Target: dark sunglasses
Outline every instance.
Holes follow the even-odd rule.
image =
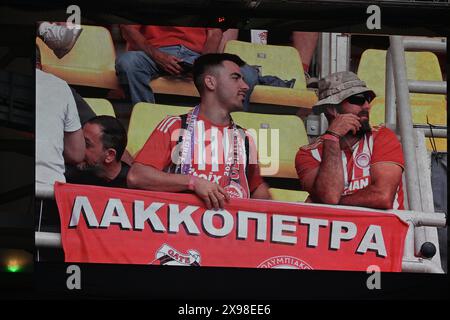
[[[362,106],[366,101],[369,102],[371,102],[370,101],[369,97],[363,94],[356,94],[358,95],[354,95],[347,98],[346,101],[347,101],[351,104]]]

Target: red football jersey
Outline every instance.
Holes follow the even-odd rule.
[[[370,173],[370,166],[378,162],[392,162],[397,164],[404,169],[404,160],[401,146],[395,134],[389,129],[385,127],[373,127],[372,132],[363,136],[353,147],[353,152],[348,149],[341,151],[342,160],[344,171],[344,190],[343,195],[351,194],[370,185],[371,180]],[[315,143],[301,147],[296,156],[296,168],[300,181],[308,171],[319,166],[321,161],[323,146],[323,140],[319,137]],[[403,193],[402,182],[400,182],[393,205],[393,209],[404,209],[404,197]]]
[[[233,128],[227,125],[223,126],[213,124],[199,114],[194,131],[194,153],[189,174],[194,175],[219,184],[223,187],[229,183],[228,177],[224,176],[226,163],[230,163],[229,158],[233,153]],[[158,125],[137,155],[134,161],[142,164],[152,166],[160,170],[166,171],[177,161],[180,148],[182,147],[182,143],[178,144],[181,126],[181,117],[177,116],[169,116],[162,120]],[[254,191],[263,181],[257,161],[252,161],[252,155],[250,155],[247,180],[250,193]],[[241,140],[239,144],[241,148],[239,161],[240,165],[239,175],[245,174],[245,166],[247,162],[245,148],[245,143],[243,137],[239,135]],[[251,136],[247,134],[250,144],[253,144]],[[250,151],[255,149],[250,146]],[[243,180],[241,177],[241,184]]]

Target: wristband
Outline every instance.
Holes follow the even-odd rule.
[[[189,190],[194,191],[195,188],[194,185],[197,178],[196,176],[191,175],[189,180],[188,187]]]
[[[328,130],[324,133],[327,134],[331,135],[339,139],[343,137],[342,136],[335,132],[330,130]]]
[[[322,139],[324,140],[328,140],[336,142],[339,142],[339,138],[333,135],[329,134],[324,134],[323,136],[322,134]]]

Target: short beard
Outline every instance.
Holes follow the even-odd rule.
[[[367,133],[371,132],[371,128],[368,120],[364,120],[366,121],[361,122],[361,126],[357,132],[356,132],[355,136],[360,137],[364,136]]]
[[[88,173],[91,173],[95,175],[102,171],[101,165],[99,163],[91,164],[84,163],[83,165],[78,165],[77,168],[81,171]]]
[[[354,136],[359,137],[359,138],[363,136],[367,133],[371,132],[371,128],[369,122],[369,120],[366,120],[361,122],[361,127],[356,132]],[[336,108],[337,112],[341,114],[344,114],[342,109],[342,105],[337,105]],[[364,111],[357,115],[359,116],[364,115],[368,117],[369,115],[369,113]]]

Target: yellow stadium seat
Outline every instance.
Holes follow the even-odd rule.
[[[129,123],[127,151],[134,157],[136,154],[142,147],[152,132],[159,122],[169,115],[179,115],[187,113],[192,108],[186,107],[175,106],[147,103],[137,103],[133,108]]]
[[[66,81],[70,84],[110,89],[116,89],[120,87],[115,73],[115,48],[109,31],[105,27],[83,25],[81,34],[71,51],[60,60],[54,54],[40,38],[36,38],[36,42],[40,50],[42,67],[44,71],[51,73]]]
[[[377,97],[371,102],[370,121],[371,125],[377,125],[385,122],[385,70],[386,50],[381,50],[369,49],[363,52],[358,69],[358,76],[365,81],[368,87],[375,91]],[[430,94],[410,93],[410,100],[413,124],[427,124],[427,116],[430,123],[436,125],[447,125],[447,115],[446,96],[441,94]],[[405,52],[407,75],[409,80],[415,80],[442,81],[442,75],[438,60],[435,54],[430,52]],[[436,139],[436,144],[439,151],[447,151],[447,146],[446,139]],[[427,144],[428,150],[432,150],[431,145],[428,141]]]
[[[179,77],[167,76],[163,76],[155,79],[150,82],[150,85],[154,93],[161,94],[165,94],[186,96],[195,97],[199,97],[199,93],[195,87],[192,79],[190,79]]]
[[[97,115],[107,115],[115,117],[115,114],[114,109],[112,105],[109,101],[105,99],[89,98],[83,98],[93,110],[96,114]]]
[[[257,147],[261,170],[261,175],[269,177],[292,178],[298,179],[295,167],[295,157],[299,147],[309,143],[303,122],[299,117],[292,115],[283,115],[263,114],[240,112],[236,112],[231,114],[235,122],[248,130],[252,135],[255,141]]]
[[[288,202],[304,202],[308,196],[309,195],[307,191],[290,190],[274,188],[269,188],[269,191],[272,197],[272,200]]]
[[[357,74],[360,79],[365,81],[368,87],[375,91],[378,96],[385,96],[385,79],[386,57],[386,50],[367,49],[362,54],[358,68]],[[437,56],[431,52],[405,52],[407,74],[408,80],[438,81],[442,81],[442,75]],[[425,94],[412,93],[413,96],[422,96],[426,98],[439,99],[445,99],[445,95]]]
[[[415,100],[415,105],[411,108],[412,113],[413,123],[427,124],[427,116],[430,123],[437,125],[446,125],[446,108],[442,108],[442,105],[435,101],[423,98],[418,96]],[[385,123],[385,101],[384,97],[377,97],[371,102],[370,119],[370,125],[379,125]],[[437,151],[447,151],[447,139],[443,138],[435,138]],[[426,144],[429,151],[433,150],[429,139],[426,139]]]
[[[293,88],[284,88],[268,86],[256,85],[250,99],[251,103],[269,104],[310,108],[317,102],[317,97],[314,91],[306,89],[306,82],[300,57],[296,49],[289,46],[264,45],[232,40],[226,43],[225,52],[239,55],[247,64],[260,66],[262,75],[269,75],[276,76],[284,80],[297,79]]]

